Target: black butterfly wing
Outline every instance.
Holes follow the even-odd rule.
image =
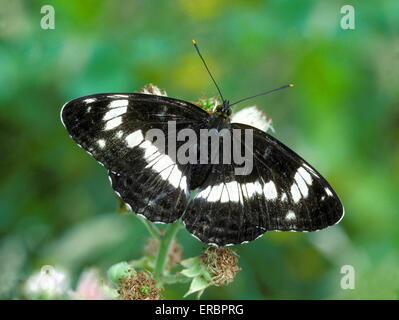
[[[143,215],[151,221],[168,223],[177,220],[183,212],[189,198],[188,180],[190,173],[190,165],[180,165],[168,156],[168,121],[176,121],[176,132],[183,128],[192,128],[197,131],[208,117],[208,113],[188,102],[166,97],[136,93],[128,94],[111,93],[92,95],[73,100],[67,103],[61,111],[61,120],[73,139],[99,162],[107,168],[113,189],[134,212]],[[165,134],[165,145],[155,139],[145,139],[149,129],[159,130]]]
[[[236,175],[234,169],[238,166],[223,164],[214,165],[207,179],[189,206],[183,220],[188,230],[202,241],[219,245],[237,244],[253,240],[270,230],[285,231],[313,231],[325,228],[338,222],[343,216],[343,207],[337,195],[328,183],[320,174],[298,155],[271,136],[260,130],[246,125],[232,123],[232,129],[253,129],[253,171],[247,175]]]

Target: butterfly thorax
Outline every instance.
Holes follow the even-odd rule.
[[[217,106],[212,114],[210,115],[209,120],[209,127],[212,128],[216,128],[218,131],[224,128],[229,127],[231,120],[231,116],[232,112],[229,103],[226,99],[223,103]]]

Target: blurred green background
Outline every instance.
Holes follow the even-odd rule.
[[[68,270],[74,285],[83,269],[94,266],[104,273],[113,263],[140,257],[148,236],[147,231],[135,216],[117,214],[117,201],[107,179],[106,171],[72,141],[60,121],[59,113],[65,101],[85,95],[104,92],[133,92],[151,82],[166,90],[169,96],[195,101],[204,94],[212,96],[216,91],[192,45],[191,39],[196,39],[225,96],[234,100],[292,82],[295,88],[252,100],[271,116],[276,130],[275,136],[306,159],[324,175],[340,196],[347,214],[339,225],[316,233],[268,233],[254,242],[236,247],[242,269],[230,286],[223,288],[212,287],[203,294],[204,299],[399,299],[399,200],[399,1],[259,1],[195,0],[143,1],[0,1],[0,288],[0,298],[24,298],[21,292],[22,285],[31,274],[47,264]],[[183,230],[177,234],[186,258],[201,254],[203,245]],[[343,30],[340,26],[340,7],[351,3],[355,9],[355,30]],[[342,265],[352,265],[356,272],[355,290],[343,290],[340,285]],[[42,30],[40,7],[52,4],[55,10],[55,30]],[[188,287],[187,283],[166,287],[166,298],[180,299]]]

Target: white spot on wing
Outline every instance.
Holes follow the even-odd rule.
[[[144,155],[145,159],[151,158],[150,157],[150,156],[157,152],[158,152],[158,150],[152,143],[147,140],[143,142],[140,147],[145,150],[145,154]]]
[[[263,193],[263,189],[261,183],[260,185],[259,181],[255,181],[254,185],[255,187],[255,191],[257,194],[261,194]]]
[[[298,186],[300,191],[304,198],[306,198],[308,195],[308,189],[307,185],[305,181],[299,173],[300,172],[297,172],[294,177],[295,180],[297,185]]]
[[[183,176],[180,182],[180,189],[185,190],[186,190],[187,186],[187,183],[186,176]]]
[[[98,146],[102,149],[105,147],[106,143],[107,142],[103,139],[99,139],[97,142]]]
[[[170,166],[168,167],[161,172],[160,173],[160,177],[164,180],[168,180],[174,167],[172,166]]]
[[[128,135],[125,139],[128,145],[128,147],[132,148],[138,145],[142,142],[144,138],[142,134],[141,130],[138,130]]]
[[[211,190],[211,186],[208,186],[208,187],[197,194],[197,198],[198,197],[205,199],[206,199],[209,194]]]
[[[238,184],[236,181],[232,181],[225,184],[225,186],[230,198],[230,201],[235,202],[239,202],[239,193]]]
[[[281,201],[283,202],[287,201],[287,197],[286,193],[283,193],[281,197]]]
[[[180,181],[182,178],[182,172],[179,170],[177,165],[175,165],[169,177],[168,182],[174,186],[175,188],[179,188],[180,182]]]
[[[286,220],[291,221],[296,219],[296,215],[295,214],[292,210],[288,210],[288,211],[285,217]]]
[[[111,108],[116,108],[128,106],[129,102],[127,99],[122,99],[124,100],[115,100],[111,102],[108,106],[111,110]]]
[[[223,184],[219,184],[214,186],[213,186],[210,194],[209,195],[207,200],[211,202],[215,202],[220,200],[222,191],[223,189]]]
[[[97,99],[95,98],[88,98],[84,100],[84,103],[87,104],[95,102]]]
[[[153,154],[145,156],[145,159],[147,162],[148,163],[146,167],[152,167],[153,164],[159,160],[160,156],[162,156],[160,152],[157,151],[153,153]]]
[[[215,202],[219,201],[224,202],[237,202],[242,201],[242,197],[240,189],[236,180],[225,184],[223,183],[213,186],[209,186],[205,189],[198,193],[196,197],[203,198],[210,202]]]
[[[124,114],[127,110],[127,107],[125,106],[126,107],[114,108],[110,110],[104,115],[103,120],[106,121],[107,121],[114,118]]]
[[[302,167],[300,167],[299,169],[298,167],[298,172],[302,177],[308,185],[311,185],[312,184],[312,180],[313,180],[310,174]]]
[[[176,163],[166,154],[162,154],[158,151],[157,147],[147,140],[140,145],[140,148],[144,149],[145,151],[144,157],[148,163],[145,168],[150,168],[159,174],[162,179],[169,182],[174,188],[179,188],[186,191],[187,186],[187,182],[186,178],[179,169]]]
[[[298,187],[295,182],[294,182],[292,186],[291,187],[291,194],[294,201],[296,203],[301,199],[301,195],[299,190]]]
[[[333,196],[333,194],[329,188],[327,186],[325,189],[326,194],[331,197]]]
[[[111,130],[119,126],[122,122],[122,117],[118,117],[108,121],[105,126],[104,130]]]
[[[254,197],[255,195],[256,190],[255,188],[255,184],[253,183],[249,183],[245,184],[245,186],[247,191],[248,197]]]
[[[165,155],[164,155],[152,166],[152,170],[157,171],[155,172],[161,173],[166,169],[171,166],[175,164],[174,163],[169,156]],[[156,148],[155,146],[154,148]]]
[[[267,200],[273,200],[277,198],[277,191],[275,185],[272,181],[270,181],[264,185],[264,194]]]
[[[227,188],[225,185],[223,188],[222,195],[220,201],[223,203],[229,202],[229,197],[228,193]]]

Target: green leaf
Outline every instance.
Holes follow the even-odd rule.
[[[125,277],[132,273],[134,274],[137,272],[126,262],[121,262],[119,263],[114,265],[110,267],[107,273],[109,279],[115,283],[119,285],[120,283],[120,278]]]
[[[193,264],[191,267],[184,269],[181,272],[181,274],[185,275],[187,277],[192,278],[201,274],[202,270],[201,265],[199,264]]]
[[[204,276],[200,275],[200,276],[195,277],[191,283],[190,287],[188,291],[184,296],[185,297],[195,292],[203,290],[211,285],[212,283],[207,280]]]
[[[220,103],[217,98],[213,97],[209,97],[211,98],[200,98],[199,101],[199,106],[203,109],[207,111],[213,111],[214,107]]]
[[[193,266],[197,265],[201,263],[201,261],[200,257],[194,257],[181,261],[180,263],[183,267],[187,268],[191,268]]]
[[[155,261],[155,257],[153,256],[144,256],[139,259],[130,261],[130,265],[135,268],[148,270],[152,272],[154,269]]]
[[[181,274],[189,278],[193,278],[190,287],[188,291],[184,296],[185,297],[195,292],[202,291],[208,287],[213,284],[211,275],[209,273],[206,267],[202,262],[202,259],[199,257],[195,257],[193,258],[187,259],[181,262],[184,268],[181,272]]]

